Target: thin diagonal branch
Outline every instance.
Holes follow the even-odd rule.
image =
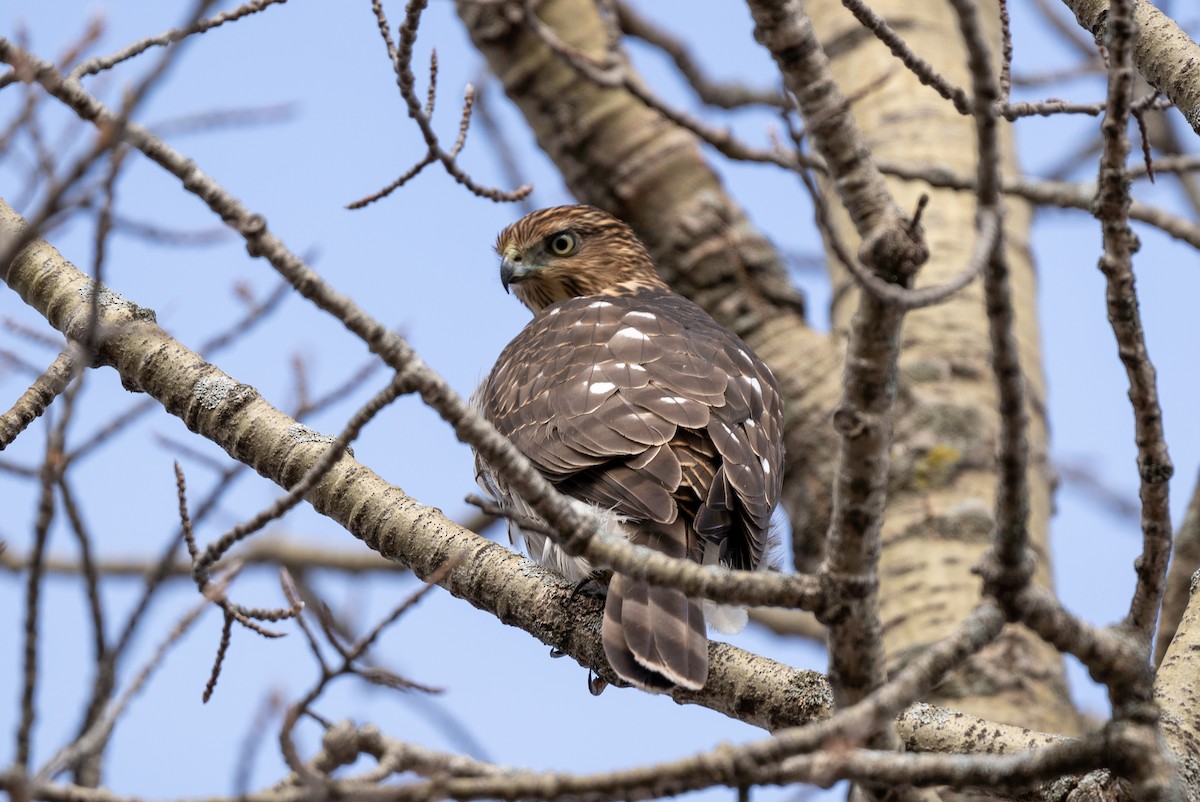
[[[78,370],[79,362],[76,347],[68,346],[57,356],[53,362],[20,397],[7,412],[0,414],[0,451],[10,444],[31,423],[44,413],[49,405],[62,393]]]

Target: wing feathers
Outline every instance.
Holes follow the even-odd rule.
[[[701,560],[707,541],[733,567],[752,568],[764,557],[771,514],[782,488],[782,401],[770,371],[740,341],[692,303],[673,293],[658,290],[627,295],[570,298],[544,308],[503,351],[479,393],[483,414],[567,494],[613,512],[652,547],[677,556]],[[615,670],[632,683],[651,690],[702,687],[707,671],[707,652],[701,604],[676,592],[616,575],[611,582],[603,628],[604,648]]]

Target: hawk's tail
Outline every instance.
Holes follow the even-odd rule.
[[[616,573],[609,584],[602,628],[602,641],[606,657],[618,675],[635,686],[651,692],[665,692],[676,686],[696,690],[702,688],[707,678],[708,653],[703,610],[698,600],[688,598],[678,590],[654,586]]]

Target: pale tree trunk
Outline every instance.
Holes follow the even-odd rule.
[[[982,284],[976,281],[940,305],[912,311],[905,320],[900,366],[900,392],[890,490],[880,564],[880,603],[889,673],[925,646],[945,636],[978,603],[980,582],[971,572],[989,546],[995,490],[995,456],[998,413]],[[874,157],[974,175],[978,156],[972,120],[899,65],[895,57],[836,0],[805,2],[843,91]],[[1009,626],[1004,635],[936,690],[935,701],[988,718],[1050,732],[1075,733],[1080,723],[1068,695],[1060,657],[1053,648],[1022,628]],[[1047,464],[1045,385],[1040,362],[1035,270],[1028,245],[1031,210],[1026,202],[1011,197],[1006,204],[1005,231],[1021,358],[1030,398],[1030,534],[1038,559],[1037,582],[1052,585],[1047,537],[1052,477]],[[917,286],[942,284],[961,272],[975,245],[973,196],[893,178],[890,187],[904,211],[912,212],[922,194],[930,196],[922,218],[931,257],[919,274]],[[874,2],[871,8],[956,87],[970,86],[966,52],[954,12],[946,1]],[[858,292],[854,279],[829,258],[835,271],[833,325],[839,336],[848,329]],[[979,13],[999,51],[998,7],[983,2]],[[837,235],[855,245],[854,231],[841,208],[834,207]],[[1001,139],[1006,172],[1018,170],[1010,128]]]

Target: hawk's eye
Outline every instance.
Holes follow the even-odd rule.
[[[549,238],[548,245],[552,253],[558,256],[565,256],[575,251],[577,245],[577,241],[575,235],[567,230],[556,234]]]

